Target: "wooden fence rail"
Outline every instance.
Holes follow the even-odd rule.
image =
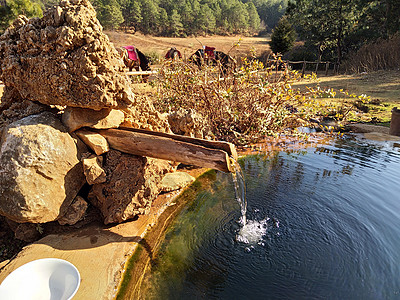
[[[277,67],[279,63],[283,63],[287,65],[295,65],[302,64],[302,76],[304,76],[307,66],[308,65],[315,65],[315,69],[314,73],[318,74],[319,66],[321,65],[325,65],[325,75],[328,75],[328,72],[330,68],[330,66],[333,66],[333,70],[334,74],[337,74],[339,70],[339,66],[337,63],[333,63],[328,61],[305,61],[307,60],[301,61],[280,60],[273,60],[267,59],[267,64],[270,62],[277,65]]]

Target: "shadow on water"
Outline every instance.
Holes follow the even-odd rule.
[[[242,223],[243,214],[235,197],[235,190],[230,175],[217,172],[214,179],[206,189],[199,189],[192,195],[194,200],[181,208],[174,221],[170,223],[158,246],[152,247],[151,262],[141,275],[140,283],[136,287],[135,299],[388,299],[398,299],[400,290],[400,241],[398,237],[400,233],[400,156],[399,149],[388,143],[372,143],[358,139],[337,139],[329,144],[296,151],[274,151],[264,155],[251,155],[239,161],[246,183],[247,221]]]

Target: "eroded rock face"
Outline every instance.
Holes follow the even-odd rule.
[[[145,96],[136,96],[133,105],[128,108],[123,110],[125,113],[125,122],[120,126],[125,126],[161,132],[172,133],[168,121],[168,117],[166,114],[162,114],[155,109],[152,102]]]
[[[6,87],[2,98],[0,102],[0,131],[4,127],[15,121],[19,120],[30,115],[37,114],[41,113],[41,112],[50,110],[50,108],[44,105],[27,100],[23,100],[15,89]]]
[[[43,223],[53,221],[62,216],[85,182],[85,178],[80,160],[81,155],[75,141],[68,133],[57,117],[48,111],[37,115],[33,115],[12,123],[4,129],[1,139],[0,160],[0,213],[13,221],[22,223],[26,222],[37,223]]]
[[[152,202],[159,193],[158,183],[160,182],[162,176],[171,169],[169,162],[161,160],[125,154],[115,150],[110,150],[106,155],[105,162],[103,166],[107,175],[107,182],[93,185],[92,189],[88,196],[89,200],[100,210],[104,218],[104,224],[121,222],[133,218],[137,215],[147,213]]]
[[[8,87],[12,87],[20,94],[20,98],[40,102],[47,105],[56,105],[89,108],[97,110],[107,107],[118,108],[128,107],[133,102],[133,94],[130,88],[128,78],[122,72],[124,67],[121,59],[106,35],[102,33],[102,28],[96,17],[96,12],[88,0],[62,0],[59,5],[45,12],[43,18],[34,18],[29,20],[21,15],[5,32],[0,38],[0,78]]]
[[[100,208],[106,224],[124,221],[147,212],[153,199],[158,195],[161,177],[172,168],[170,162],[125,154],[110,150],[107,141],[98,137],[81,133],[82,138],[97,155],[104,155],[104,166],[100,156],[96,158],[96,164],[87,163],[85,173],[80,162],[81,154],[88,150],[77,147],[74,133],[69,134],[56,115],[64,110],[64,121],[71,132],[83,126],[98,128],[110,128],[125,126],[164,132],[171,132],[166,115],[160,114],[146,97],[134,97],[130,87],[130,80],[123,74],[124,65],[114,47],[103,33],[95,11],[88,0],[62,0],[59,5],[45,12],[44,17],[31,19],[19,16],[0,38],[0,79],[6,86],[0,102],[0,214],[16,222],[43,223],[57,220],[64,224],[74,224],[82,215],[86,208],[83,201],[71,203],[86,180],[93,186],[90,196],[93,203]]]

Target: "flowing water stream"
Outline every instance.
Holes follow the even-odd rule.
[[[169,228],[152,264],[151,271],[145,274],[140,290],[141,299],[400,299],[400,144],[371,142],[360,139],[347,138],[334,140],[331,144],[295,151],[278,151],[264,155],[251,155],[239,161],[244,176],[235,173],[233,184],[229,174],[216,172],[216,179],[208,190],[201,191],[193,202],[184,209]]]
[[[232,179],[235,191],[236,200],[237,200],[240,206],[241,216],[239,222],[241,226],[236,236],[236,241],[241,242],[247,244],[262,243],[262,239],[265,235],[267,231],[267,222],[271,219],[267,218],[259,221],[255,220],[248,220],[246,215],[247,211],[246,188],[243,172],[238,162],[234,161],[234,168],[235,172],[232,173]],[[251,250],[248,247],[247,250]]]

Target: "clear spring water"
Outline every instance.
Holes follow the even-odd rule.
[[[217,179],[211,189],[200,193],[195,201],[182,212],[168,231],[150,273],[146,274],[141,287],[142,298],[149,299],[400,299],[400,154],[398,145],[342,139],[334,141],[329,145],[293,152],[278,152],[267,158],[261,155],[249,156],[240,161],[245,178],[247,201],[247,220],[243,226],[241,210],[236,200],[233,184],[229,174],[217,173]]]

